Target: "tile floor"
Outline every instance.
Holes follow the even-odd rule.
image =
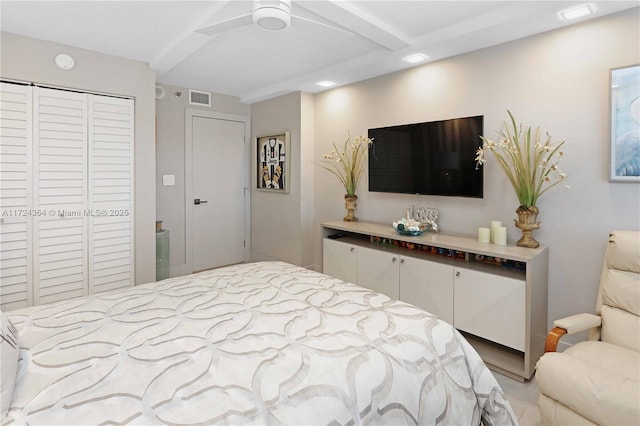
[[[522,383],[501,374],[494,372],[493,373],[503,390],[516,415],[521,426],[543,426],[539,410],[537,406],[539,391],[534,377],[528,381]]]

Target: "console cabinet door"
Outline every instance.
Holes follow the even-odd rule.
[[[453,281],[454,270],[452,266],[424,260],[408,257],[402,257],[400,267],[400,300],[407,302],[426,310],[452,325],[454,318],[454,298]]]
[[[357,259],[358,267],[358,285],[386,295],[393,299],[399,299],[399,272],[398,268],[399,262],[399,256],[389,253],[383,251],[359,247]]]
[[[357,252],[359,248],[353,245],[336,240],[325,238],[323,242],[323,273],[340,279],[347,282],[356,283],[358,278],[357,273]]]
[[[525,317],[526,313],[525,292],[525,281],[487,273],[456,267],[454,293],[455,327],[472,334],[524,352],[525,348]]]

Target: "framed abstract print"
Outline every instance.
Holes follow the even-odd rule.
[[[290,167],[290,135],[288,131],[281,134],[258,137],[256,145],[256,152],[257,190],[289,193]]]
[[[640,65],[611,69],[610,80],[610,164],[609,180],[620,182],[640,182]]]

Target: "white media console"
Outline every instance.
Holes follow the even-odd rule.
[[[461,331],[482,357],[487,365],[495,370],[521,381],[529,379],[534,372],[536,362],[544,352],[544,344],[547,331],[547,300],[548,248],[541,246],[536,249],[480,243],[475,239],[437,233],[425,233],[419,236],[406,236],[398,234],[391,225],[362,222],[331,221],[322,224],[323,240],[323,272],[423,308],[450,323]]]

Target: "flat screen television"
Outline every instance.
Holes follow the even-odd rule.
[[[476,152],[482,143],[480,137],[483,133],[483,116],[469,117],[369,129],[368,136],[374,140],[369,149],[369,191],[374,192],[400,193],[483,198],[483,167],[476,167],[475,158]]]

